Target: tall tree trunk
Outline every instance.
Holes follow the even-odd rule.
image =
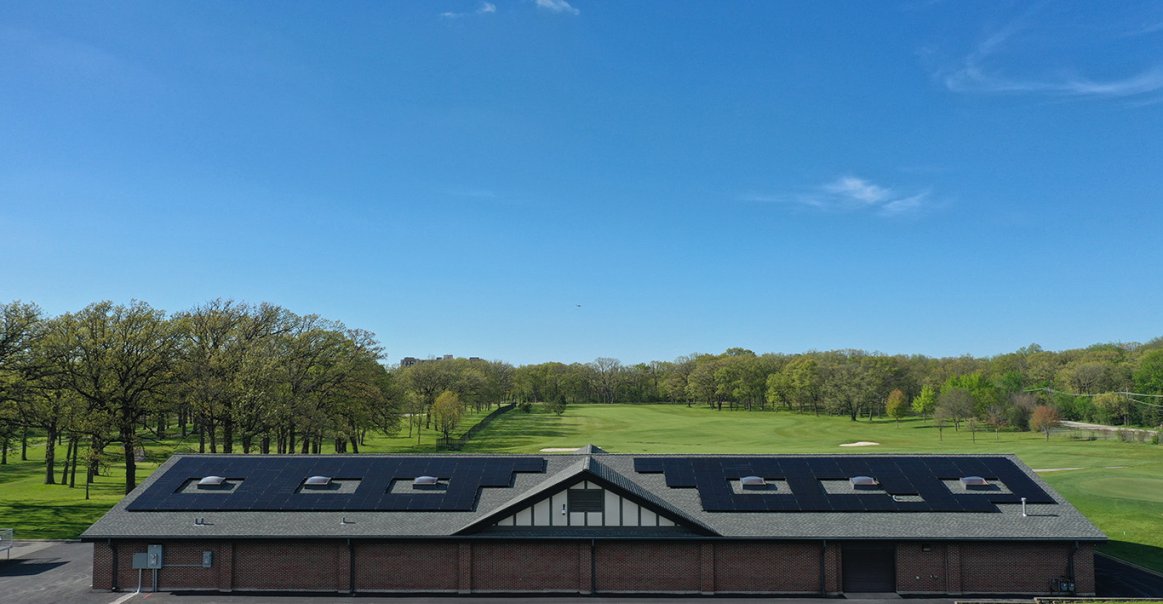
[[[233,401],[228,398],[222,401],[220,417],[220,421],[222,428],[222,449],[223,453],[228,454],[233,453],[234,446],[235,422],[233,407]]]
[[[74,445],[71,440],[66,446],[66,454],[60,482],[64,486],[67,482],[67,478],[70,466],[70,463],[76,464],[75,460]]]
[[[44,484],[55,484],[55,451],[58,432],[55,423],[51,423],[47,428],[47,434],[45,446],[45,465],[46,471]],[[66,456],[66,467],[68,462]]]
[[[28,426],[22,426],[21,435],[21,461],[27,461],[28,435]]]
[[[123,416],[121,435],[122,440],[125,466],[125,493],[128,494],[136,487],[136,474],[135,425],[131,418],[127,418]]]
[[[91,435],[90,455],[87,461],[88,473],[93,478],[99,475],[101,458],[105,444],[97,434]]]
[[[0,439],[0,465],[6,465],[7,463],[8,451],[10,443],[8,438],[9,437],[5,436]]]
[[[79,456],[79,436],[74,435],[69,439],[73,450],[73,457],[71,465],[69,484],[69,488],[75,488],[77,469],[77,464]]]
[[[271,440],[268,434],[264,434],[260,442],[260,449],[262,454],[266,455],[270,453],[270,448]]]

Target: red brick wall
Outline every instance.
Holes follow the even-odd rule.
[[[360,591],[457,591],[460,583],[460,554],[458,544],[453,542],[357,542],[355,546],[356,568],[356,589]]]
[[[472,591],[546,591],[578,593],[581,581],[579,546],[576,542],[539,543],[536,547],[510,542],[494,543],[490,542],[472,544]],[[584,546],[588,556],[589,543],[585,541]],[[587,561],[587,583],[584,589],[589,590]]]
[[[98,542],[94,543],[92,587],[94,589],[108,590],[113,589],[113,563],[113,551],[111,546],[106,543]]]
[[[781,543],[777,544],[720,542],[714,544],[715,592],[804,592],[818,594],[820,590],[819,578],[821,543]]]
[[[238,541],[234,547],[233,566],[234,590],[270,589],[326,591],[346,591],[346,577],[349,573],[346,545],[343,541]]]
[[[1019,543],[1003,544],[981,543],[965,543],[960,545],[961,553],[961,576],[963,593],[979,593],[1005,591],[1017,593],[1044,593],[1050,590],[1051,580],[1069,575],[1069,558],[1073,543]],[[1076,588],[1079,593],[1093,593],[1093,553],[1090,547],[1080,548],[1075,557]],[[999,590],[998,585],[1006,586]]]
[[[145,553],[149,544],[159,543],[163,545],[163,560],[165,568],[158,570],[158,590],[207,589],[221,588],[220,575],[223,571],[223,561],[229,561],[232,544],[228,542],[202,541],[180,542],[134,541],[115,542],[117,562],[117,587],[122,590],[136,590],[140,573],[132,567],[133,553]],[[97,589],[112,589],[113,548],[104,543],[94,543],[94,570],[93,587]],[[153,570],[145,570],[141,572],[142,591],[152,589]],[[212,551],[213,559],[211,569],[201,568],[203,551]],[[229,586],[230,576],[227,568],[225,585]]]
[[[354,542],[356,591],[523,592],[589,593],[591,586],[591,545],[589,541],[554,542],[486,541],[464,542]],[[595,543],[596,583],[599,592],[671,592],[694,593],[739,592],[819,593],[820,542],[600,542]],[[350,563],[348,544],[344,541],[265,541],[209,541],[163,542],[166,568],[159,571],[159,587],[164,590],[199,589],[349,591]],[[901,593],[1046,593],[1052,579],[1066,574],[1072,543],[931,543],[927,553],[920,543],[903,542],[897,545],[897,587]],[[117,586],[123,590],[136,589],[138,572],[132,568],[132,554],[146,551],[147,541],[116,542]],[[105,543],[94,543],[93,586],[97,589],[112,589],[113,549]],[[1076,587],[1080,594],[1094,593],[1093,546],[1084,544],[1075,554]],[[825,556],[825,585],[830,595],[840,592],[842,565],[839,542],[829,542]],[[213,551],[212,568],[201,568],[202,551]],[[152,573],[145,570],[142,587],[149,589]]]
[[[948,590],[946,568],[949,551],[945,543],[934,542],[930,543],[898,543],[896,550],[896,582],[898,593],[925,593],[942,594],[957,590]],[[923,551],[927,547],[930,551]]]
[[[696,593],[700,591],[700,547],[699,543],[679,542],[598,542],[596,546],[596,564],[597,568],[596,587],[599,592],[645,591],[653,592],[679,592]]]

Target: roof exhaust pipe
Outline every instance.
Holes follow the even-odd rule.
[[[1021,497],[1022,513],[1023,518],[1024,517],[1028,517],[1026,504],[1027,500],[1025,497]]]

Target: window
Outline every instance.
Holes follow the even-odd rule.
[[[604,508],[604,491],[597,489],[571,489],[567,491],[568,503],[568,508],[571,513],[592,512],[602,512]]]

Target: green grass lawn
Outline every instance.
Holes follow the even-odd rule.
[[[853,422],[843,417],[801,415],[783,412],[712,411],[707,408],[663,405],[573,405],[560,417],[545,412],[507,414],[470,442],[466,451],[532,453],[548,447],[578,447],[592,442],[609,452],[622,453],[1014,453],[1034,469],[1079,468],[1039,473],[1112,539],[1101,551],[1163,572],[1163,446],[1123,442],[1113,439],[1085,440],[1091,433],[1055,433],[1048,442],[1040,433],[977,432],[975,442],[972,433],[945,428],[943,438],[936,427],[915,417],[898,424],[889,420]],[[877,446],[839,447],[857,441],[879,442]]]
[[[17,539],[52,539],[75,538],[123,497],[124,491],[124,464],[120,460],[120,449],[115,445],[107,448],[108,472],[98,477],[90,487],[90,499],[85,501],[83,468],[78,471],[76,488],[44,484],[44,438],[30,442],[28,462],[19,461],[19,451],[10,454],[8,465],[0,465],[0,528],[14,528]],[[428,453],[441,450],[443,443],[435,431],[427,430],[420,432],[419,444],[415,435],[409,437],[406,427],[400,434],[391,437],[376,433],[369,433],[366,444],[359,449],[364,453]],[[137,464],[137,479],[140,483],[173,453],[195,453],[198,448],[197,436],[192,435],[185,438],[145,439],[147,459]],[[454,440],[482,419],[488,412],[469,412],[464,417],[459,427],[452,435]],[[59,480],[66,449],[59,445],[56,450],[57,467],[55,476]],[[328,453],[331,443],[325,443],[323,451]],[[82,458],[87,453],[82,449]]]

